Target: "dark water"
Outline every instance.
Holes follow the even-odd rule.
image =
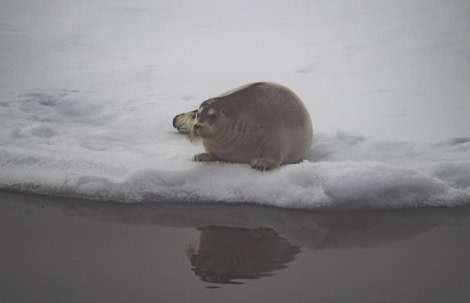
[[[247,205],[168,203],[129,205],[0,193],[0,237],[2,244],[0,255],[0,302],[298,302],[468,302],[470,279],[470,207],[422,209],[395,211],[320,212],[293,210]]]

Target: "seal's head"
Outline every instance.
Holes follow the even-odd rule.
[[[189,137],[190,141],[194,141],[197,137],[198,138],[209,140],[215,138],[222,133],[224,129],[226,129],[229,124],[230,119],[225,103],[216,99],[209,99],[201,104],[195,116],[194,121]]]

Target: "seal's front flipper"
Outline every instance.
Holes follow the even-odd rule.
[[[192,161],[197,162],[211,162],[219,160],[213,154],[207,153],[200,153],[202,154],[197,154],[193,156]]]
[[[280,164],[266,159],[260,158],[254,158],[250,160],[250,167],[261,171],[267,171],[275,169],[280,167]]]

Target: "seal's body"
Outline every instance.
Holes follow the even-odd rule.
[[[186,133],[190,128],[189,139],[201,138],[206,152],[193,157],[193,161],[221,161],[241,163],[250,163],[251,167],[263,171],[277,168],[281,165],[299,162],[310,148],[312,141],[312,124],[307,110],[299,98],[289,89],[277,84],[264,82],[249,84],[203,102],[198,110],[176,116],[172,124],[181,132]]]

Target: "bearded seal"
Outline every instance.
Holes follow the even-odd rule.
[[[249,163],[252,168],[263,171],[275,169],[285,164],[299,163],[311,146],[313,137],[313,130],[311,121],[308,111],[300,99],[289,89],[278,84],[266,82],[248,84],[203,102],[197,110],[177,115],[173,120],[173,125],[179,132],[187,134],[190,141],[200,138],[206,152],[194,156],[192,160],[197,162],[220,161],[239,163]]]

